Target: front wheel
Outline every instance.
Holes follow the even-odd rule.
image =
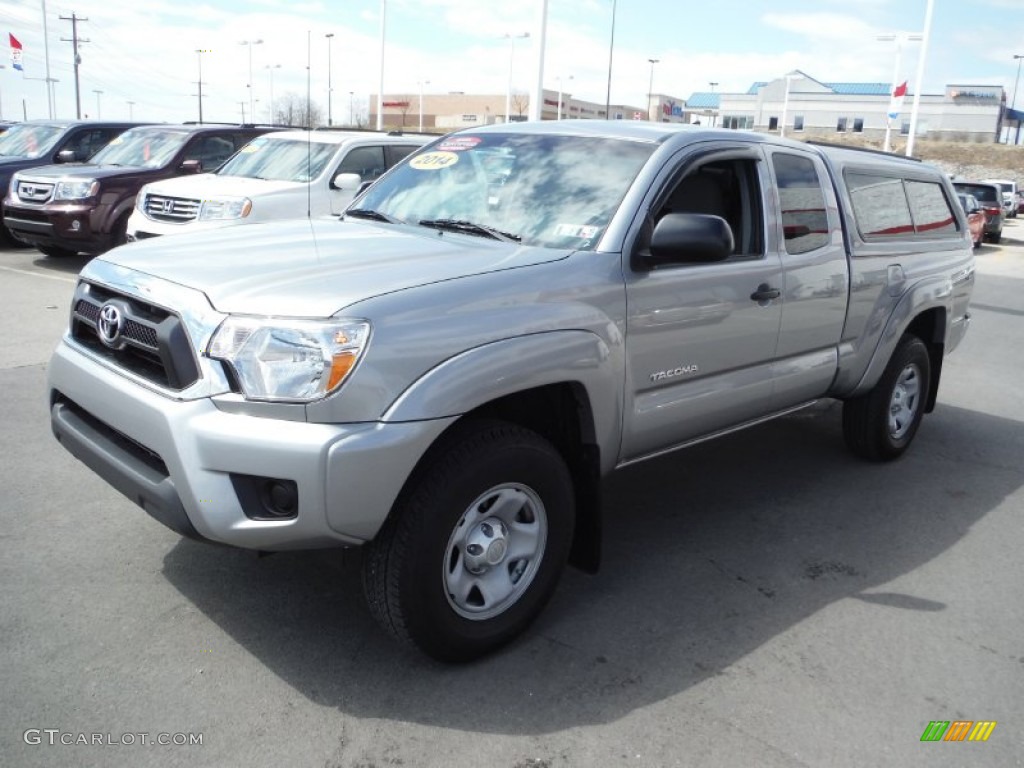
[[[855,454],[874,461],[885,461],[897,458],[909,447],[920,424],[930,389],[930,359],[926,345],[915,336],[903,335],[881,377],[872,389],[862,396],[845,401],[843,408],[843,431],[847,446]]]
[[[469,661],[497,648],[519,635],[541,611],[556,587],[570,549],[574,523],[574,497],[570,474],[562,457],[548,441],[531,431],[509,423],[487,420],[456,427],[408,484],[378,536],[365,548],[363,571],[364,588],[371,613],[388,632],[442,661]]]

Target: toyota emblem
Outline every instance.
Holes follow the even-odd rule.
[[[115,306],[111,304],[105,304],[100,311],[98,325],[98,333],[102,342],[108,346],[115,346],[122,332],[123,318],[120,310]]]

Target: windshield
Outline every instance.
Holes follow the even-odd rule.
[[[27,158],[37,158],[49,152],[54,146],[64,131],[63,126],[22,124],[11,126],[7,131],[0,135],[0,156]]]
[[[452,222],[469,223],[498,232],[529,245],[587,250],[593,249],[636,175],[655,149],[653,144],[602,138],[517,134],[464,134],[445,138],[425,152],[412,156],[371,187],[352,207],[372,211],[412,224],[439,225]]]
[[[260,137],[251,141],[217,171],[217,175],[299,182],[307,182],[321,174],[337,149],[337,144],[314,143],[298,139],[287,139]]]
[[[188,138],[188,131],[156,129],[130,129],[116,137],[104,148],[95,154],[90,160],[91,164],[99,165],[103,164],[151,168],[161,167],[171,160]]]

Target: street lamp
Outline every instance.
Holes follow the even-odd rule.
[[[800,75],[794,74],[788,74],[784,76],[786,80],[784,98],[781,121],[779,131],[780,138],[785,136],[785,129],[787,118],[789,99],[791,86],[791,82],[795,79],[799,79]]]
[[[653,87],[654,65],[661,61],[657,59],[647,59],[651,66],[650,70],[648,109],[649,112],[648,119],[653,121]]]
[[[562,120],[563,84],[563,80],[562,76],[558,76],[557,80],[559,85],[558,94],[557,120]],[[572,80],[574,76],[569,75],[567,79]]]
[[[276,120],[274,108],[274,69],[280,69],[282,65],[278,64],[274,65],[266,65],[265,68],[269,73],[270,97],[270,117],[269,122],[273,124]]]
[[[126,102],[129,108],[129,120],[133,120],[133,108],[136,102],[132,101],[128,101]]]
[[[249,111],[250,119],[254,119],[254,96],[252,83],[253,77],[252,49],[254,45],[263,44],[263,39],[249,40],[241,41],[240,45],[248,46],[249,79],[247,85],[249,92]]]
[[[349,91],[350,99],[350,116],[349,125],[354,127],[354,101],[353,103],[354,95],[354,91]]]
[[[1016,99],[1021,70],[1021,63],[1024,59],[1024,55],[1013,55],[1013,59],[1018,61],[1018,68],[1015,83],[1011,108],[1016,110]],[[1021,126],[1021,122],[1018,117],[1017,126],[1017,132],[1015,140],[1015,144],[1019,141]],[[1007,132],[1007,143],[1009,143],[1009,132]]]
[[[423,91],[424,85],[430,84],[430,80],[425,80],[421,81],[418,81],[419,91],[419,124],[418,131],[422,134],[424,129],[423,122],[423,97],[424,99]]]
[[[328,122],[328,126],[332,126],[332,84],[331,43],[335,33],[326,33],[325,36],[328,42]],[[271,96],[271,102],[273,102],[273,98]]]
[[[505,113],[505,123],[511,122],[511,101],[513,74],[514,57],[515,47],[515,40],[529,38],[531,33],[526,32],[521,34],[515,35],[508,33],[502,36],[502,39],[509,39],[510,43],[510,54],[509,71],[507,87]]]
[[[202,54],[208,52],[208,49],[196,49],[198,60],[198,79],[197,83],[198,87],[198,118],[199,124],[203,124],[202,101]]]
[[[97,108],[96,115],[96,119],[101,119],[100,97],[104,92],[101,90],[93,89],[93,91],[96,95]]]

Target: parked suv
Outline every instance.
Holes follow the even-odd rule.
[[[127,225],[139,189],[148,181],[217,168],[238,149],[254,137],[272,130],[272,126],[185,125],[152,125],[133,128],[119,135],[85,164],[69,166],[49,166],[15,174],[4,203],[4,224],[18,239],[36,246],[47,256],[64,256],[78,253],[99,254],[125,241]]]
[[[981,205],[986,218],[984,234],[992,243],[1000,243],[1005,214],[1002,199],[1002,191],[998,184],[983,182],[954,181],[953,183],[958,193],[973,195]]]
[[[10,125],[0,136],[0,216],[3,209],[3,197],[15,172],[46,165],[86,161],[115,137],[127,129],[140,124],[136,122],[84,121],[68,121],[49,120],[45,121],[31,121]],[[0,245],[14,245],[15,241],[5,227],[0,224]]]
[[[128,240],[286,218],[341,214],[363,182],[372,181],[434,136],[345,131],[285,131],[266,134],[254,139],[213,173],[169,179],[148,184],[141,190],[128,223]]]

